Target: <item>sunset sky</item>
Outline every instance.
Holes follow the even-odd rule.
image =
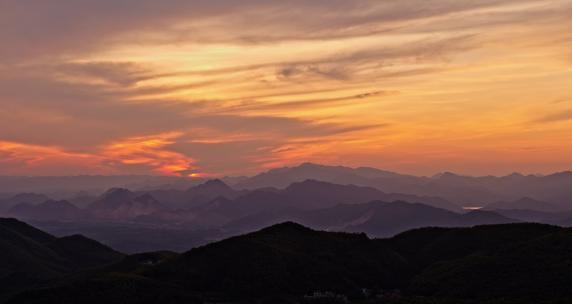
[[[545,173],[572,169],[572,0],[279,0],[0,0],[0,175],[153,174],[182,175],[236,175],[305,162],[375,167],[407,173],[429,175],[444,171],[472,174]]]

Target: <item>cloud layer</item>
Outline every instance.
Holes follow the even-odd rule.
[[[568,103],[553,100],[567,100],[572,76],[570,52],[572,1],[566,0],[512,1],[508,0],[450,1],[437,0],[375,1],[364,0],[270,1],[266,0],[154,1],[147,0],[55,1],[9,0],[0,2],[0,171],[4,174],[77,174],[81,173],[190,174],[247,174],[268,167],[312,161],[374,166],[423,174],[449,169],[470,173],[501,173],[514,170],[545,172],[572,165],[568,157],[549,162],[541,160],[547,155],[565,155],[572,151],[565,141],[572,128]],[[518,150],[519,158],[503,157]]]

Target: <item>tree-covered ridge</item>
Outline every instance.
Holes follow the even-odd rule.
[[[572,292],[568,287],[572,272],[572,230],[540,224],[517,224],[482,226],[470,228],[426,228],[409,231],[389,239],[371,239],[363,234],[326,232],[313,230],[292,222],[270,226],[257,232],[231,238],[194,249],[182,254],[160,252],[126,256],[122,261],[96,270],[84,271],[14,297],[7,303],[296,303],[564,303],[572,297]]]

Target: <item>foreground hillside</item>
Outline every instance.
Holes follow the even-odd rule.
[[[119,261],[123,255],[103,245],[79,235],[57,238],[24,223],[13,219],[0,219],[0,300],[5,295],[47,281],[57,279],[81,270],[101,266]]]
[[[572,230],[553,226],[536,224],[517,224],[482,226],[471,228],[428,228],[413,230],[389,239],[370,239],[363,234],[336,233],[316,231],[294,223],[288,222],[191,250],[183,254],[160,252],[129,256],[114,265],[104,267],[97,271],[84,272],[20,294],[7,303],[451,303],[569,303],[572,298],[572,291],[568,288],[572,272]]]

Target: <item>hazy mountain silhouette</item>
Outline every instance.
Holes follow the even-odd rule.
[[[387,194],[373,188],[349,185],[347,186],[311,180],[293,184],[282,190],[270,188],[238,192],[223,184],[219,180],[211,183],[216,183],[217,187],[222,187],[224,196],[220,196],[209,202],[190,209],[158,212],[141,217],[137,220],[149,223],[184,222],[204,227],[210,227],[223,226],[237,228],[243,226],[240,222],[248,222],[252,218],[250,226],[258,228],[276,223],[281,220],[293,220],[299,218],[299,214],[306,210],[312,210],[328,208],[342,203],[353,204],[365,203],[374,200],[386,200],[390,201],[404,199],[414,202],[422,202],[458,211],[462,209],[442,199],[399,194]],[[226,197],[237,196],[234,200]],[[218,192],[210,192],[212,197]],[[197,187],[202,188],[203,185]]]
[[[563,172],[545,176],[515,174],[499,177],[492,176],[476,177],[464,176],[448,172],[438,174],[432,177],[420,177],[389,172],[372,168],[353,168],[337,166],[326,166],[306,163],[296,167],[288,167],[271,170],[241,181],[234,185],[237,189],[245,188],[250,189],[265,187],[271,187],[284,188],[293,183],[311,179],[346,185],[351,184],[372,187],[388,193],[403,193],[421,196],[439,197],[464,206],[483,206],[500,201],[511,201],[526,197],[541,201],[545,201],[561,208],[572,210],[572,190],[569,186],[572,182],[572,172]]]
[[[183,209],[202,204],[216,198],[212,196],[215,191],[220,196],[232,199],[244,194],[241,189],[254,190],[264,188],[275,188],[284,189],[293,183],[314,180],[344,185],[355,185],[375,188],[386,193],[399,193],[424,197],[438,197],[461,206],[478,206],[483,207],[489,204],[500,202],[511,202],[527,197],[533,200],[545,202],[560,209],[572,210],[572,190],[569,186],[572,182],[572,172],[562,172],[544,176],[515,174],[500,177],[492,176],[473,177],[464,176],[449,172],[441,173],[431,177],[422,177],[391,172],[368,167],[354,168],[306,163],[299,166],[274,169],[251,177],[229,177],[222,179],[236,190],[224,189],[220,180],[205,188],[193,188],[206,180],[175,177],[124,176],[34,177],[0,177],[0,192],[32,192],[43,193],[58,199],[71,197],[82,191],[86,200],[78,200],[77,206],[84,206],[91,201],[89,197],[96,193],[100,193],[110,188],[126,188],[138,193],[149,193],[158,200],[175,209]],[[7,209],[23,201],[0,204]],[[72,203],[77,203],[72,199],[68,199]],[[210,192],[209,188],[217,188]],[[45,198],[36,203],[44,202]]]
[[[363,232],[375,237],[383,237],[392,236],[411,229],[425,227],[467,227],[486,224],[495,224],[520,222],[520,220],[512,219],[493,212],[478,211],[462,214],[417,203],[372,201],[364,204],[341,204],[333,207],[315,210],[283,209],[275,212],[267,210],[230,222],[226,225],[224,229],[241,232],[252,231],[282,221],[295,221],[312,228],[333,231],[356,232]]]
[[[459,206],[440,198],[434,197],[423,197],[412,195],[396,193],[385,193],[377,189],[370,187],[363,187],[352,185],[342,185],[313,180],[307,180],[303,182],[293,183],[282,192],[297,202],[308,202],[304,205],[298,204],[300,208],[309,209],[313,209],[330,207],[339,204],[363,203],[375,200],[388,201],[388,202],[397,201],[405,201],[415,203],[421,203],[439,208],[455,211],[463,211]]]
[[[185,190],[168,189],[147,191],[141,193],[148,193],[163,203],[171,209],[190,209],[198,207],[220,197],[231,199],[233,199],[247,192],[244,191],[237,191],[232,188],[219,179],[212,180],[208,180],[205,182],[189,188]]]
[[[79,176],[0,176],[0,192],[9,193],[34,192],[39,193],[53,193],[73,195],[78,192],[83,191],[90,193],[99,193],[111,188],[127,188],[135,190],[170,189],[184,189],[202,182],[202,179],[178,177],[173,176],[117,175],[104,176],[100,175],[83,175]]]
[[[86,208],[81,210],[66,202],[48,201],[37,206],[19,205],[11,210],[12,215],[20,218],[46,221],[94,219],[101,221],[122,222],[130,222],[146,225],[187,229],[223,229],[229,233],[238,233],[250,231],[284,221],[298,221],[314,228],[338,231],[354,231],[365,232],[373,236],[390,236],[409,229],[427,226],[460,227],[484,224],[506,223],[518,221],[492,213],[477,213],[462,215],[462,209],[444,199],[403,194],[385,193],[375,188],[351,185],[341,185],[313,180],[294,183],[284,189],[266,188],[249,191],[236,191],[220,180],[211,180],[183,191],[179,190],[165,190],[145,192],[135,192],[120,188],[114,188],[107,191]],[[141,246],[125,244],[121,248],[137,248]],[[155,199],[156,195],[167,200],[163,201]],[[180,203],[173,203],[172,199],[179,199]],[[89,235],[97,238],[97,232]],[[43,223],[43,227],[52,227]],[[78,222],[77,227],[84,226]],[[369,176],[376,176],[370,172]]]
[[[384,202],[376,201],[358,206],[348,205],[341,205],[328,209],[319,210],[305,214],[301,219],[302,223],[318,228],[337,231],[364,232],[372,236],[381,237],[392,236],[411,229],[425,227],[467,227],[486,224],[497,224],[518,222],[518,220],[511,219],[492,212],[472,212],[465,214],[461,214],[421,204],[413,204],[405,202]]]
[[[551,212],[562,211],[562,208],[553,204],[541,201],[526,197],[515,201],[502,201],[489,204],[484,209],[493,210],[497,209],[512,210],[529,210],[545,212]]]
[[[21,203],[11,208],[7,213],[11,216],[26,219],[49,220],[81,220],[86,215],[83,211],[74,205],[67,201],[59,201],[49,200],[37,205],[34,205],[26,203]]]
[[[516,219],[525,222],[537,223],[541,223],[564,226],[565,227],[570,227],[571,225],[566,224],[566,219],[572,218],[572,212],[545,212],[533,210],[519,209],[495,209],[494,212],[510,218]]]
[[[0,200],[0,212],[5,212],[11,208],[19,204],[23,204],[36,205],[44,202],[51,199],[47,196],[42,194],[30,193],[20,193],[5,199]]]
[[[99,197],[98,195],[93,195],[89,193],[85,192],[78,192],[66,198],[67,201],[78,207],[82,209],[84,209],[91,204],[96,201]]]
[[[414,177],[371,168],[352,168],[341,166],[327,166],[310,163],[304,163],[296,167],[290,167],[278,168],[265,172],[259,174],[239,182],[234,186],[238,189],[244,188],[253,189],[268,187],[284,188],[295,182],[301,182],[305,180],[316,180],[339,184],[350,184],[363,185],[368,183],[371,179],[384,178],[416,178]]]
[[[252,190],[236,190],[220,180],[213,180],[185,189],[134,191],[114,187],[95,199],[88,195],[86,201],[93,201],[85,208],[77,208],[65,201],[47,201],[37,203],[46,196],[34,194],[25,194],[11,197],[12,202],[26,200],[34,203],[19,203],[9,211],[12,217],[32,220],[52,233],[59,235],[82,233],[128,252],[167,249],[180,251],[187,248],[184,244],[203,245],[206,241],[255,230],[285,221],[296,221],[313,228],[331,231],[364,232],[371,236],[386,237],[411,229],[430,226],[443,227],[463,227],[476,225],[518,222],[534,222],[561,225],[572,225],[572,214],[529,210],[505,209],[476,211],[465,214],[461,208],[447,200],[436,197],[394,193],[386,193],[373,187],[335,184],[316,180],[305,180],[291,184],[283,189],[269,187]],[[533,199],[522,199],[513,201],[498,201],[491,207],[526,207],[540,209],[558,205]],[[347,175],[355,170],[365,178],[375,177],[395,178],[395,175],[373,169],[352,169],[341,167],[332,167],[334,172],[340,171]],[[475,179],[447,173],[430,179],[454,180],[453,184],[464,187]],[[317,167],[329,172],[329,167],[304,164],[304,170],[313,170]],[[527,176],[513,175],[506,178],[514,180],[526,180]],[[172,244],[164,237],[165,233],[174,234]],[[550,178],[567,179],[565,175]],[[66,220],[70,223],[58,223]]]
[[[247,193],[232,200],[224,198],[218,198],[205,205],[200,208],[194,210],[197,219],[203,219],[200,221],[204,222],[204,219],[209,219],[209,223],[214,223],[219,226],[226,225],[235,220],[250,216],[254,214],[267,213],[286,213],[292,210],[297,210],[295,203],[290,197],[272,191],[256,190]]]
[[[148,194],[139,195],[126,189],[114,188],[105,193],[96,201],[89,205],[87,209],[91,216],[99,219],[116,220],[121,220],[132,219],[141,216],[164,210],[166,207],[152,196]]]

